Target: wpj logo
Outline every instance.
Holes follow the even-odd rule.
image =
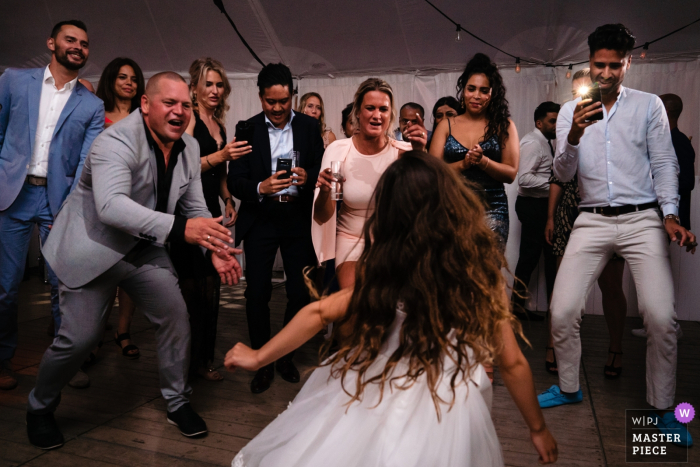
[[[684,403],[678,405],[674,411],[662,411],[651,409],[626,409],[626,461],[640,463],[657,463],[688,462],[688,450],[685,440],[684,428],[687,429],[687,423],[695,417],[694,409],[690,404]],[[679,424],[684,422],[685,428]]]

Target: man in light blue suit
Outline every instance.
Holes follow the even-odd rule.
[[[102,101],[86,89],[78,80],[78,72],[86,63],[90,51],[86,26],[80,20],[58,22],[46,43],[53,56],[48,67],[32,69],[8,69],[0,77],[0,389],[12,389],[18,384],[9,366],[17,345],[18,288],[23,276],[30,239],[35,224],[39,226],[41,241],[45,241],[57,213],[73,187],[77,185],[87,153],[94,139],[104,128],[104,107]],[[49,267],[52,309],[57,331],[60,324],[58,300],[58,281]]]

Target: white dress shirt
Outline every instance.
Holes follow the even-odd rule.
[[[655,95],[627,88],[621,87],[619,97],[608,113],[603,105],[603,119],[586,128],[577,146],[568,143],[568,135],[571,128],[575,107],[580,98],[563,105],[558,116],[557,125],[557,148],[553,166],[554,175],[563,182],[571,180],[578,170],[578,180],[581,199],[580,207],[591,207],[637,205],[658,201],[664,215],[678,213],[678,181],[679,167],[672,143],[668,119],[661,100]]]
[[[55,85],[55,81],[47,65],[44,74],[41,93],[38,118],[35,137],[34,148],[28,170],[28,175],[32,175],[38,177],[47,177],[48,171],[48,161],[50,145],[59,117],[69,98],[71,93],[77,82],[77,77],[65,84],[61,90],[58,90]]]
[[[549,181],[552,171],[552,163],[553,159],[552,150],[547,139],[539,129],[535,128],[533,131],[523,136],[520,142],[520,157],[518,181],[519,185],[518,192],[520,196],[536,198],[545,198],[549,196]]]
[[[295,115],[294,111],[291,111],[290,119],[282,129],[278,128],[265,116],[265,121],[268,131],[271,154],[271,176],[277,172],[276,168],[278,159],[283,158],[291,158],[291,153],[293,150],[293,133],[291,125],[293,119]],[[282,195],[299,196],[299,189],[295,184],[281,191],[266,196],[278,196]],[[260,194],[260,182],[257,188],[261,201],[264,196]]]

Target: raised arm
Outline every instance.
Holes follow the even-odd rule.
[[[310,304],[301,309],[296,315],[284,328],[259,350],[253,350],[239,342],[227,353],[224,364],[232,372],[237,366],[247,370],[254,371],[277,360],[281,357],[298,348],[322,330],[328,323],[336,321],[344,316],[351,298],[353,289],[348,288],[334,294],[319,301]]]

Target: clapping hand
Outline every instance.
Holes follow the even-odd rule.
[[[423,118],[416,111],[416,123],[411,122],[404,132],[408,140],[411,144],[413,150],[424,151],[427,144],[427,131],[424,125]]]
[[[478,166],[481,162],[484,155],[482,149],[478,143],[471,150],[470,149],[465,157],[468,162],[469,166]]]

